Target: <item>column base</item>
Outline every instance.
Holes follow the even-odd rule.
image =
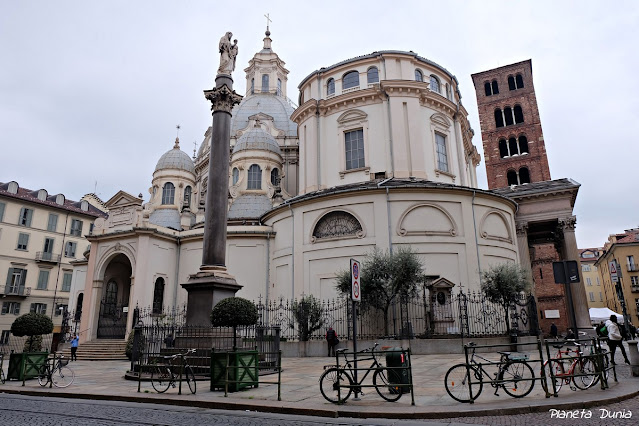
[[[202,266],[199,272],[189,276],[189,281],[180,285],[188,292],[186,325],[211,325],[210,316],[213,306],[223,299],[230,297],[234,297],[237,291],[244,287],[237,283],[234,277],[227,272],[225,267],[211,266]]]

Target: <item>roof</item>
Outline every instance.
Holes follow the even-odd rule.
[[[571,203],[574,207],[578,188],[582,185],[569,178],[560,179],[538,182],[501,188],[492,189],[495,193],[514,199],[518,199],[528,197],[532,197],[564,191],[568,191],[573,192]]]
[[[179,212],[174,207],[169,209],[157,209],[152,212],[149,217],[149,222],[153,224],[180,231],[182,230]]]
[[[256,127],[246,132],[239,138],[234,147],[233,152],[234,153],[245,150],[267,150],[276,153],[281,156],[281,151],[278,144],[272,136],[260,127]]]
[[[157,164],[154,172],[167,169],[174,169],[183,170],[195,174],[195,169],[193,161],[189,155],[179,149],[179,141],[176,137],[176,142],[173,148],[161,156]]]
[[[41,200],[37,197],[39,190],[34,190],[18,187],[17,195],[8,191],[8,187],[11,182],[3,183],[0,182],[0,196],[4,196],[10,198],[36,204],[42,205],[48,207],[67,211],[96,218],[101,217],[106,218],[107,214],[94,206],[87,202],[88,206],[88,211],[82,210],[82,201],[75,201],[69,200],[64,197],[64,203],[59,205],[56,201],[57,196],[61,194],[48,195],[45,200]]]
[[[238,131],[245,129],[248,127],[250,117],[258,113],[262,113],[272,117],[274,126],[279,130],[283,131],[285,136],[290,137],[297,137],[297,124],[290,120],[290,117],[295,110],[284,97],[268,93],[256,93],[243,98],[239,105],[235,106],[232,111],[231,136],[236,135]]]
[[[265,213],[273,208],[272,202],[266,195],[260,194],[243,194],[234,200],[228,212],[228,220],[247,219],[258,219]]]

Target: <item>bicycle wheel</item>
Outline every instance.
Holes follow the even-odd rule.
[[[579,374],[579,376],[573,376],[573,382],[576,387],[582,390],[588,389],[594,385],[598,379],[598,375],[596,367],[594,362],[590,359],[579,359],[575,365],[575,374]]]
[[[555,375],[555,379],[554,379],[556,391],[559,392],[561,388],[564,381],[565,372],[563,362],[553,361],[552,364],[554,370],[553,373]],[[546,393],[553,393],[553,389],[547,389],[546,381],[540,378],[542,387]],[[553,380],[549,372],[546,372],[546,380],[548,381]],[[548,360],[544,364],[544,369],[548,368]]]
[[[454,399],[460,402],[469,402],[478,398],[481,393],[483,386],[481,375],[476,372],[473,368],[465,364],[457,364],[449,369],[445,376],[445,387],[448,394]],[[469,382],[471,378],[471,371],[473,380],[469,386]]]
[[[529,394],[532,390],[534,386],[534,371],[526,361],[511,361],[506,364],[500,372],[498,379],[502,384],[504,391],[509,395],[515,398],[520,398]]]
[[[73,370],[66,366],[62,366],[54,370],[51,377],[53,385],[59,388],[64,388],[72,384],[74,380],[75,375]]]
[[[375,389],[379,395],[387,401],[394,402],[401,398],[403,393],[403,387],[396,384],[392,384],[389,379],[390,377],[390,372],[382,368],[375,370],[375,374],[373,374],[373,385],[375,385]]]
[[[40,367],[38,374],[38,382],[40,386],[45,387],[49,382],[48,370],[48,366],[45,364]]]
[[[6,381],[4,373],[1,369],[0,372],[0,382],[3,384],[5,384],[5,379]]]
[[[325,371],[320,378],[320,391],[326,400],[333,403],[343,403],[349,398],[352,392],[353,381],[348,373],[342,369],[332,367]]]
[[[151,382],[154,389],[159,393],[163,393],[167,391],[173,380],[171,371],[168,366],[164,365],[157,365],[153,367],[151,378]]]
[[[194,373],[191,367],[190,366],[186,366],[185,371],[186,381],[190,390],[192,394],[196,394],[196,382]]]

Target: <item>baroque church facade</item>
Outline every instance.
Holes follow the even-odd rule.
[[[297,298],[310,293],[323,300],[337,297],[334,280],[338,271],[348,268],[350,258],[361,259],[375,248],[386,250],[409,245],[422,258],[431,286],[446,290],[479,291],[481,271],[496,263],[519,262],[522,246],[516,227],[517,203],[507,194],[478,189],[475,170],[480,161],[456,77],[443,67],[410,51],[380,51],[346,60],[310,73],[299,85],[298,107],[287,98],[287,68],[271,46],[272,41],[267,30],[263,49],[254,55],[245,71],[247,88],[245,96],[232,112],[229,176],[227,252],[227,269],[243,287],[236,295],[257,301]],[[134,306],[158,312],[186,304],[187,292],[180,286],[199,270],[202,259],[204,207],[207,189],[211,128],[193,159],[180,149],[179,140],[160,158],[153,173],[148,203],[122,190],[105,203],[110,216],[95,221],[88,258],[76,263],[71,305],[81,296],[84,304],[81,321],[82,341],[106,337],[124,338],[132,326]],[[114,336],[101,320],[115,313],[122,327]]]

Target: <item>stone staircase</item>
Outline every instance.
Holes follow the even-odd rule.
[[[97,339],[92,341],[80,344],[78,348],[77,355],[77,360],[111,361],[112,360],[128,360],[125,353],[126,345],[126,341],[123,339]],[[70,347],[65,345],[66,346],[60,353],[69,359],[71,356],[71,351]]]

